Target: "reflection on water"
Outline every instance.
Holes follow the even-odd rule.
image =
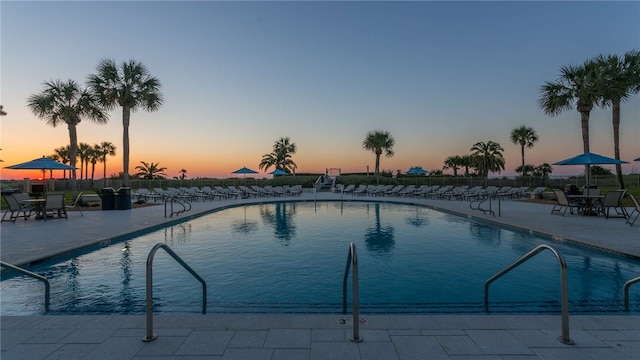
[[[187,222],[188,223],[182,223],[175,225],[169,227],[164,229],[164,243],[168,245],[177,244],[184,244],[190,236],[192,231],[192,227],[191,223]]]
[[[288,246],[291,239],[295,236],[296,230],[296,226],[294,220],[294,216],[296,212],[296,203],[294,202],[290,203],[280,202],[273,204],[260,206],[259,211],[265,225],[269,226],[273,228],[275,237],[280,240],[283,240],[281,245]]]
[[[382,226],[380,211],[380,203],[374,204],[375,222],[374,226],[366,229],[365,234],[365,241],[367,250],[373,254],[379,256],[388,256],[390,251],[392,250],[395,244],[394,229],[392,226]],[[368,210],[370,205],[367,205]]]
[[[124,245],[121,251],[122,255],[120,261],[120,266],[122,273],[122,285],[120,295],[121,306],[125,307],[129,307],[134,304],[132,297],[133,292],[131,291],[132,265],[130,241],[125,241]]]
[[[406,218],[406,223],[413,226],[418,227],[428,225],[428,218],[427,216],[422,214],[422,212],[426,212],[427,210],[416,206],[415,209],[415,216],[410,216]]]
[[[258,230],[258,222],[251,220],[247,220],[247,207],[243,205],[244,217],[242,220],[234,220],[231,226],[233,232],[241,234],[247,234],[254,231]]]
[[[487,245],[497,246],[501,246],[501,238],[502,230],[497,227],[479,223],[471,222],[469,225],[469,231],[472,238],[480,243]]]

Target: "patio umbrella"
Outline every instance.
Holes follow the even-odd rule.
[[[30,161],[9,166],[4,167],[8,169],[23,170],[42,170],[43,174],[43,182],[46,177],[44,172],[47,170],[72,170],[76,168],[56,161],[43,156],[42,158],[38,158]]]
[[[587,152],[552,164],[555,165],[590,165],[613,164],[624,164],[628,163],[628,162],[608,157],[593,153]]]
[[[289,175],[288,173],[282,170],[278,169],[277,169],[273,171],[268,174],[277,175]]]
[[[423,175],[428,173],[428,171],[423,169],[420,167],[411,167],[406,173],[406,174],[411,175]]]
[[[640,161],[640,157],[639,157],[635,159],[633,160],[635,161]]]
[[[629,162],[621,160],[616,159],[593,153],[587,152],[552,164],[555,165],[593,165],[616,164],[625,164]],[[587,188],[589,187],[590,177],[590,173],[586,174],[587,182]],[[590,172],[590,166],[588,171]]]
[[[243,167],[233,172],[233,174],[243,174],[243,178],[245,179],[245,186],[246,184],[246,174],[255,174],[259,172],[253,170],[246,167]]]

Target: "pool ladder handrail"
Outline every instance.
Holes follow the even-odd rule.
[[[145,342],[149,342],[156,339],[157,335],[153,334],[153,286],[152,265],[155,254],[161,248],[167,252],[172,257],[184,268],[198,280],[202,285],[203,293],[202,310],[202,314],[206,314],[207,300],[207,289],[205,280],[201,277],[190,267],[167,245],[162,243],[157,243],[151,250],[147,258],[146,267],[146,328],[147,332],[143,340]]]
[[[191,209],[191,203],[188,201],[182,198],[178,198],[177,196],[171,196],[166,199],[164,203],[165,211],[165,219],[167,216],[167,204],[170,204],[170,213],[169,217],[173,217],[173,215],[178,215],[184,212],[192,210]],[[174,203],[176,203],[182,206],[181,210],[174,211]]]
[[[359,335],[359,303],[358,280],[358,264],[356,247],[355,243],[350,242],[348,256],[343,281],[343,314],[346,314],[347,302],[347,283],[350,267],[353,267],[352,280],[353,308],[353,337],[349,338],[353,342],[363,342]]]
[[[45,286],[45,311],[49,311],[50,299],[50,283],[48,279],[43,276],[14,265],[7,263],[3,261],[0,261],[0,265],[3,267],[9,268],[19,272],[30,277],[34,278],[43,282]]]
[[[572,345],[575,343],[570,339],[569,332],[569,319],[568,292],[567,269],[566,261],[562,254],[554,246],[543,244],[538,246],[513,263],[494,275],[485,282],[484,289],[484,303],[485,311],[489,312],[488,300],[489,302],[489,296],[488,292],[490,283],[491,283],[504,275],[516,267],[525,262],[540,252],[547,249],[554,253],[558,260],[560,265],[561,275],[561,311],[562,333],[558,340],[564,344],[568,345]]]
[[[623,295],[625,311],[629,312],[629,288],[632,284],[640,282],[640,276],[635,278],[634,278],[626,282],[623,287]]]
[[[489,213],[495,217],[496,215],[492,208],[492,199],[494,196],[494,194],[484,194],[470,201],[469,206],[472,210],[476,210],[481,211],[485,214]],[[501,200],[499,196],[497,196],[498,202],[498,216],[501,216]],[[481,205],[488,200],[489,209],[482,208]],[[477,203],[476,207],[473,206],[474,203]]]

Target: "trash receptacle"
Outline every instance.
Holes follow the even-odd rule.
[[[118,189],[118,195],[117,193],[115,204],[116,202],[116,210],[124,210],[131,209],[131,191],[130,187],[122,187]]]
[[[115,210],[115,191],[112,187],[102,188],[101,196],[102,210]]]

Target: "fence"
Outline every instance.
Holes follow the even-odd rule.
[[[317,176],[313,175],[306,175],[302,176],[283,176],[272,179],[238,178],[217,179],[207,178],[186,179],[182,180],[172,179],[129,179],[131,189],[148,188],[188,187],[256,185],[260,186],[269,185],[301,185],[306,188],[311,188]],[[525,186],[532,188],[542,186],[553,188],[563,188],[567,185],[575,184],[580,187],[586,183],[585,176],[561,177],[552,176],[546,179],[531,177],[511,177],[489,178],[486,185],[497,186],[510,186],[514,187]],[[471,186],[484,185],[484,179],[479,177],[427,176],[401,176],[396,178],[386,177],[379,178],[379,184],[410,185],[448,185],[459,186],[466,185]],[[119,179],[108,179],[107,183],[103,179],[93,180],[77,180],[78,191],[85,191],[99,190],[107,186],[117,188],[123,184]],[[345,185],[374,184],[378,182],[374,175],[347,175],[338,176],[337,182]],[[24,180],[1,180],[2,189],[15,189],[25,192],[32,192],[30,186],[40,184],[36,181]],[[592,184],[602,188],[618,188],[616,176],[592,176]],[[47,180],[49,191],[69,191],[71,187],[71,182],[68,178]],[[640,175],[624,175],[625,188],[629,190],[640,189]]]

